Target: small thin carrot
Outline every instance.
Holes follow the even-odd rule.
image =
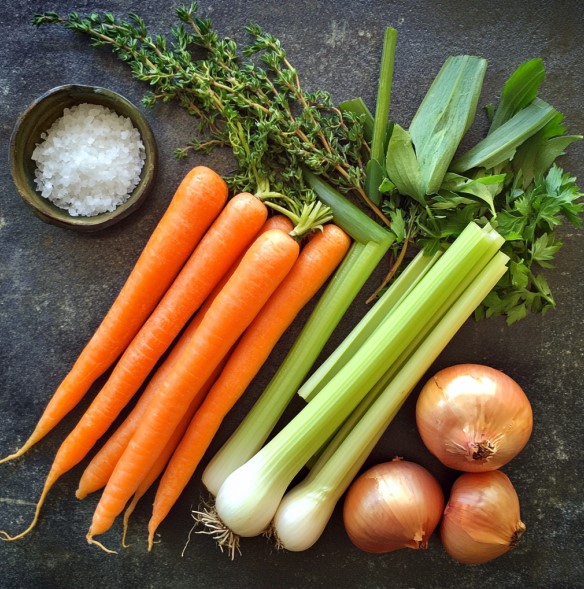
[[[273,230],[262,234],[252,245],[205,315],[190,346],[181,353],[176,368],[160,386],[143,419],[118,463],[104,490],[96,509],[87,536],[88,542],[100,545],[95,536],[106,532],[132,496],[160,453],[184,414],[196,390],[202,385],[249,325],[270,296],[289,271],[298,256],[299,244],[290,236],[279,230]]]
[[[117,462],[125,449],[155,392],[157,386],[165,376],[167,370],[172,370],[173,362],[183,348],[194,334],[201,319],[214,298],[228,278],[227,275],[191,321],[163,363],[155,373],[133,409],[116,431],[111,435],[86,467],[80,479],[76,494],[77,498],[81,499],[105,486]],[[291,221],[283,215],[278,214],[269,217],[262,227],[260,233],[273,229],[280,229],[286,232],[292,231],[293,225]],[[240,260],[234,263],[235,267]]]
[[[225,181],[212,170],[203,166],[197,166],[188,173],[178,187],[167,209],[144,248],[112,306],[47,405],[31,435],[17,451],[1,459],[0,463],[19,457],[45,436],[76,406],[96,380],[113,364],[139,330],[172,282],[203,235],[225,204],[228,192]]]
[[[154,534],[190,480],[218,430],[224,418],[239,399],[265,362],[275,345],[300,311],[319,290],[345,256],[351,243],[350,239],[337,225],[327,224],[303,248],[292,269],[239,340],[224,369],[193,418],[184,436],[172,457],[163,475],[156,494],[149,526],[148,546],[152,547]]]
[[[19,539],[35,526],[41,507],[49,491],[59,478],[83,459],[101,436],[105,433],[138,389],[189,319],[227,272],[239,256],[250,244],[267,218],[267,207],[256,197],[248,193],[241,193],[230,200],[208,230],[156,308],[122,355],[105,385],[59,448],[48,475],[35,511],[33,521],[27,529],[13,537],[3,531],[4,540]]]

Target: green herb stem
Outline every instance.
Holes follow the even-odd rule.
[[[385,31],[380,70],[371,146],[371,157],[367,167],[366,190],[369,197],[374,204],[379,206],[381,202],[381,194],[379,189],[385,175],[384,170],[385,153],[387,145],[389,124],[389,117],[395,53],[397,41],[397,31],[389,26]]]

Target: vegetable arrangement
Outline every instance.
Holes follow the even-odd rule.
[[[286,357],[249,412],[201,475],[215,503],[194,512],[196,522],[233,556],[239,548],[239,538],[271,531],[281,547],[303,551],[317,542],[339,500],[347,492],[344,514],[348,534],[361,549],[378,551],[425,546],[443,513],[441,490],[415,465],[400,460],[379,468],[400,485],[426,479],[420,501],[429,512],[421,521],[404,523],[385,511],[386,530],[377,537],[362,524],[381,501],[358,490],[360,470],[406,399],[466,320],[503,315],[510,324],[531,312],[544,313],[555,305],[549,286],[537,268],[548,268],[561,246],[553,232],[564,219],[577,225],[582,208],[577,182],[554,162],[579,135],[567,135],[561,114],[537,96],[545,73],[539,58],[521,64],[504,85],[497,107],[490,106],[487,134],[466,151],[460,145],[475,120],[487,63],[474,55],[447,58],[407,128],[389,119],[396,30],[386,29],[375,113],[371,114],[360,97],[335,106],[326,92],[305,92],[279,41],[253,24],[246,29],[252,41],[240,50],[233,39],[218,37],[209,20],[196,17],[196,4],[176,10],[182,24],[171,31],[170,39],[150,35],[143,20],[135,14],[124,21],[109,14],[36,15],[35,25],[59,24],[89,37],[95,46],[108,46],[130,66],[133,77],[152,86],[144,104],[175,101],[198,121],[197,138],[176,155],[230,146],[238,168],[225,181],[206,167],[197,167],[184,179],[113,307],[55,394],[28,442],[1,462],[21,457],[66,415],[106,370],[113,368],[109,379],[58,451],[29,527],[15,536],[2,531],[4,541],[23,537],[36,525],[46,495],[62,475],[83,460],[133,398],[139,397],[129,415],[88,464],[79,483],[78,498],[102,489],[86,540],[109,551],[96,537],[107,532],[124,510],[124,539],[130,515],[145,492],[160,478],[147,533],[151,550],[158,528],[194,475],[227,414],[247,389],[301,309],[314,300],[314,307]],[[419,395],[418,426],[424,443],[449,467],[463,470],[471,447],[486,469],[498,468],[519,452],[531,434],[531,408],[523,392],[499,374],[500,389],[474,392],[463,402],[455,394],[447,408],[455,414],[488,396],[496,406],[481,433],[492,428],[493,438],[467,441],[461,463],[432,444],[452,441],[430,424],[431,383]],[[502,548],[481,554],[462,538],[469,531],[463,513],[472,496],[463,482],[493,489],[486,519],[502,497],[516,507],[505,514],[515,538],[524,527],[503,473],[464,478],[453,488],[440,531],[447,551],[461,562],[480,562],[505,552]],[[391,269],[370,300],[375,303],[336,350],[317,365],[325,344],[383,257],[388,255]],[[499,449],[500,408],[517,396],[520,430],[509,451]],[[297,393],[307,403],[286,425],[274,431],[288,405]],[[308,475],[293,489],[289,485],[306,468]]]
[[[95,443],[103,436],[149,375],[153,375],[139,402],[115,434],[90,463],[81,480],[77,497],[104,488],[86,539],[103,547],[92,536],[106,532],[133,496],[136,503],[171,460],[171,486],[164,480],[159,492],[166,495],[163,508],[158,502],[154,516],[159,523],[165,517],[198,464],[190,449],[203,453],[223,419],[263,364],[284,331],[342,261],[350,246],[350,238],[332,222],[323,227],[320,222],[327,214],[324,208],[307,207],[304,212],[309,219],[289,213],[298,225],[279,214],[268,219],[268,208],[259,197],[244,192],[227,199],[227,186],[213,171],[199,166],[188,175],[174,198],[197,201],[201,210],[192,210],[193,216],[204,218],[209,207],[215,213],[193,250],[145,322],[130,340],[101,390],[57,452],[29,527],[14,537],[3,531],[4,540],[20,539],[35,526],[46,495],[60,477],[85,458]],[[159,233],[175,210],[174,199],[153,235]],[[179,339],[157,371],[155,366],[180,335]],[[214,189],[208,204],[201,201],[201,194]],[[310,240],[301,248],[301,242],[306,234]],[[4,459],[19,457],[24,449]],[[148,242],[142,257],[150,255]],[[220,198],[220,208],[213,204]],[[135,503],[130,504],[128,518]]]

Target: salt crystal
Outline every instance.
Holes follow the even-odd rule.
[[[120,116],[107,107],[85,103],[64,109],[63,114],[47,131],[41,134],[41,141],[34,149],[32,159],[36,162],[35,181],[40,194],[73,216],[91,216],[114,210],[128,199],[140,180],[140,174],[145,161],[145,149],[139,133],[133,126],[129,118]],[[120,124],[126,130],[119,133]]]

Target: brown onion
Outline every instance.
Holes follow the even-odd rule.
[[[351,540],[358,548],[371,553],[383,553],[403,548],[422,549],[427,548],[429,538],[440,521],[444,507],[444,496],[438,481],[423,467],[411,462],[397,459],[372,467],[361,475],[351,484],[345,499],[343,513],[345,528]]]
[[[533,424],[532,408],[525,393],[514,380],[502,372],[487,366],[475,364],[460,364],[441,370],[428,381],[420,392],[416,407],[416,419],[419,432],[427,448],[445,465],[453,469],[470,472],[479,472],[496,469],[507,463],[521,451],[531,436]]]
[[[518,496],[509,478],[499,470],[480,473],[464,473],[454,483],[441,525],[440,536],[445,549],[450,556],[461,563],[470,564],[481,564],[503,555],[516,545],[526,528],[520,517],[520,509]]]

